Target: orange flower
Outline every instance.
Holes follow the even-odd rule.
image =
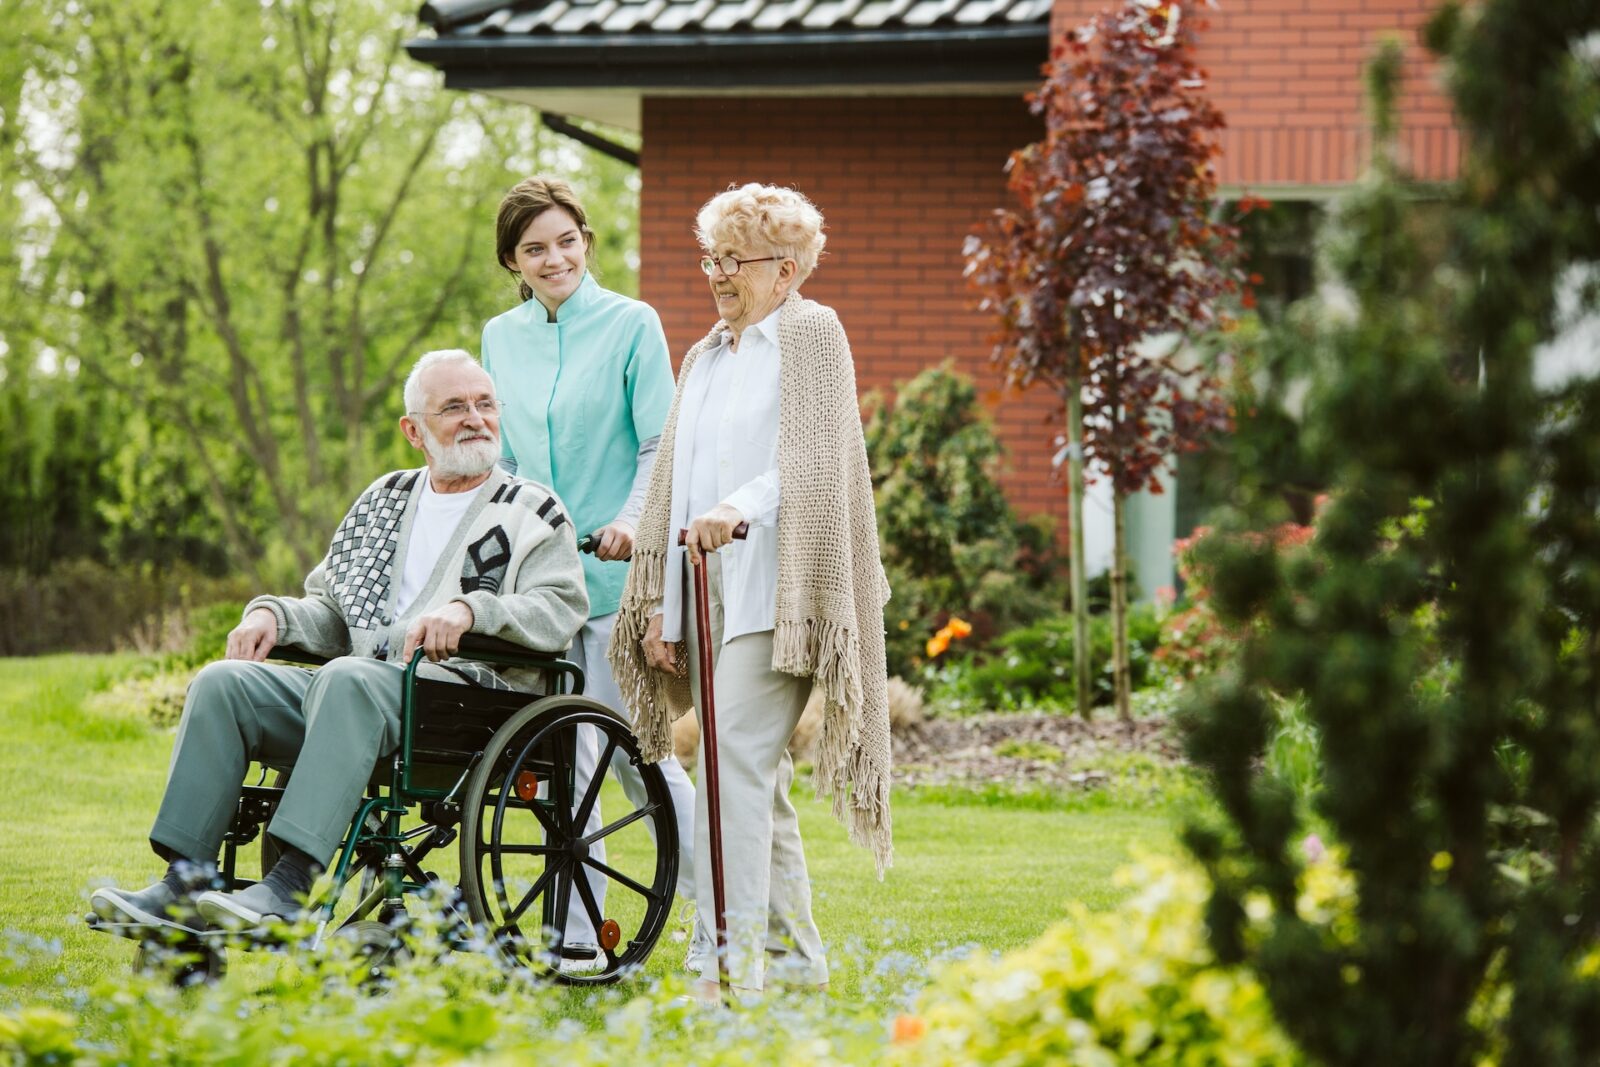
[[[926,1034],[928,1028],[927,1021],[920,1016],[903,1014],[896,1017],[893,1027],[893,1039],[895,1043],[906,1044],[918,1041]]]
[[[942,631],[928,640],[926,644],[926,653],[929,659],[936,658],[947,650],[949,643],[949,636]]]
[[[946,628],[954,638],[964,638],[970,635],[972,631],[971,624],[958,617],[952,616],[949,620]]]

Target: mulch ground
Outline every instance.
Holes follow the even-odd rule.
[[[897,731],[894,737],[894,774],[896,785],[953,785],[1012,784],[1043,785],[1071,789],[1093,789],[1109,784],[1122,756],[1139,753],[1162,765],[1183,763],[1178,742],[1165,719],[1144,719],[1126,723],[1113,719],[1095,719],[1087,722],[1075,717],[1050,714],[987,714],[966,718],[928,718]]]

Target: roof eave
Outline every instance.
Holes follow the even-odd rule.
[[[773,33],[739,32],[671,34],[555,34],[495,37],[417,39],[405,44],[409,55],[446,73],[446,86],[462,89],[630,87],[640,89],[717,89],[812,85],[825,92],[828,84],[1012,83],[1033,81],[1048,52],[1048,26],[1041,22],[1014,25],[883,31],[865,30]]]

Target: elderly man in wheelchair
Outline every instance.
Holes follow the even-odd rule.
[[[307,914],[329,924],[347,881],[361,874],[359,901],[341,925],[361,929],[405,918],[404,895],[441,884],[420,863],[433,851],[460,838],[460,891],[451,898],[477,931],[461,931],[461,944],[482,944],[486,932],[509,960],[554,968],[572,956],[553,920],[578,898],[601,938],[599,965],[574,969],[588,980],[608,981],[647,955],[669,912],[676,873],[676,833],[669,794],[657,768],[646,766],[646,797],[627,814],[587,834],[603,783],[577,774],[574,752],[581,731],[596,731],[607,759],[618,750],[639,761],[632,734],[613,711],[581,697],[582,673],[560,657],[588,613],[576,538],[563,506],[550,490],[500,470],[499,407],[490,378],[468,353],[455,349],[423,355],[404,384],[404,436],[425,455],[426,467],[384,475],[365,490],[336,529],[325,557],[306,579],[304,597],[257,597],[228,637],[226,658],[201,670],[189,690],[150,844],[168,865],[163,877],[138,892],[107,886],[91,894],[91,924],[150,943],[180,939],[219,966],[220,944],[211,931],[256,932]],[[264,825],[262,878],[254,884],[235,877],[236,850]],[[251,762],[289,772],[283,788],[242,784]],[[333,888],[308,912],[312,888],[328,864],[335,864]],[[270,657],[325,664],[318,669],[264,662]],[[616,855],[631,831],[634,841],[628,863]],[[415,808],[423,824],[407,829]]]

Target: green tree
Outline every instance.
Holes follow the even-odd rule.
[[[1049,64],[1031,108],[1045,118],[1046,139],[1014,152],[1007,169],[1018,209],[998,211],[985,230],[967,239],[967,274],[1000,324],[994,356],[1015,386],[1047,381],[1063,399],[1071,519],[1075,665],[1079,713],[1088,714],[1087,613],[1082,531],[1085,470],[1108,479],[1112,488],[1114,537],[1110,578],[1116,709],[1131,719],[1125,504],[1139,490],[1163,491],[1172,454],[1193,448],[1228,424],[1219,386],[1207,366],[1179,343],[1184,335],[1208,333],[1220,322],[1217,300],[1237,288],[1235,230],[1215,218],[1215,135],[1223,119],[1203,93],[1204,76],[1195,61],[1192,26],[1172,7],[1131,1],[1071,34]]]
[[[1600,13],[1591,5],[1447,4],[1430,23],[1428,39],[1443,59],[1468,147],[1446,217],[1451,242],[1443,265],[1424,253],[1411,191],[1395,159],[1393,100],[1400,73],[1396,46],[1373,65],[1376,165],[1342,213],[1334,260],[1354,300],[1354,314],[1328,319],[1314,349],[1300,446],[1332,477],[1332,496],[1306,549],[1279,554],[1258,532],[1284,512],[1267,499],[1225,517],[1210,549],[1213,602],[1231,623],[1251,626],[1235,660],[1190,708],[1190,751],[1209,772],[1225,818],[1187,835],[1215,884],[1208,920],[1219,956],[1255,965],[1285,1026],[1310,1053],[1329,1064],[1589,1063],[1600,1044],[1600,982],[1593,967],[1600,907],[1600,380],[1592,377],[1547,393],[1534,385],[1535,346],[1557,333],[1564,298],[1579,310],[1597,306],[1589,272],[1600,257]],[[1311,803],[1346,854],[1357,900],[1351,922],[1332,922],[1299,904],[1304,875],[1295,842],[1305,824],[1289,788],[1260,771],[1276,694],[1299,698],[1320,739],[1322,786]]]
[[[20,0],[6,15],[21,31],[7,44],[7,75],[0,79],[0,148],[7,153],[0,219],[8,228],[4,302],[8,364],[37,365],[48,349],[76,391],[104,399],[99,433],[115,442],[106,480],[117,488],[101,509],[113,546],[155,554],[178,554],[197,527],[241,571],[282,580],[314,563],[341,509],[375,474],[408,459],[395,424],[399,384],[412,359],[431,347],[476,347],[483,320],[515,302],[514,287],[493,262],[493,210],[503,189],[538,168],[570,173],[591,202],[602,238],[597,266],[609,284],[632,288],[622,249],[634,182],[625,166],[539,134],[532,111],[441,89],[437,75],[408,61],[401,43],[417,31],[413,4],[398,0],[163,3],[158,0]]]

